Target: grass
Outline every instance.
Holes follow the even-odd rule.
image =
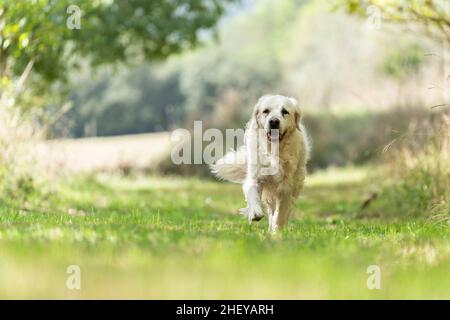
[[[245,204],[239,186],[192,178],[150,177],[123,177],[103,175],[74,179],[54,185],[55,194],[30,200],[19,208],[14,207],[14,200],[4,202],[0,209],[0,298],[189,298],[193,299],[236,298],[281,298],[288,299],[311,298],[357,298],[366,299],[405,298],[450,298],[450,227],[446,221],[432,222],[421,219],[404,220],[367,218],[359,209],[370,184],[363,169],[351,168],[317,173],[309,178],[303,198],[298,201],[294,218],[285,232],[272,237],[267,231],[267,220],[251,226],[235,212]],[[78,265],[81,270],[81,290],[68,290],[66,286],[68,265]],[[381,269],[381,290],[367,289],[367,267],[377,264]]]

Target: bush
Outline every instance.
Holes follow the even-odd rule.
[[[450,128],[449,117],[445,114],[433,121],[411,124],[409,131],[397,144],[390,147],[386,156],[386,162],[388,166],[388,173],[392,180],[385,186],[376,205],[377,209],[385,215],[396,216],[400,213],[411,216],[423,216],[450,219]]]
[[[39,175],[37,171],[36,161],[34,152],[36,143],[42,132],[34,125],[24,119],[21,114],[18,108],[8,107],[3,103],[0,107],[0,201],[17,204],[21,206],[32,197],[39,192],[36,179]]]

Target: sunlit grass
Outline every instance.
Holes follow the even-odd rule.
[[[250,225],[236,213],[244,204],[240,186],[191,178],[162,177],[122,177],[105,175],[62,182],[54,187],[58,192],[50,196],[45,209],[40,208],[38,200],[25,212],[3,206],[0,210],[0,296],[6,298],[288,298],[450,298],[450,229],[446,223],[431,223],[421,220],[398,222],[356,218],[367,184],[364,169],[352,168],[317,173],[309,178],[304,196],[298,202],[294,218],[285,233],[274,236],[267,233],[267,221]],[[81,267],[81,290],[69,291],[66,286],[66,267],[76,264]],[[368,290],[366,285],[368,265],[379,265],[382,272],[382,290]]]

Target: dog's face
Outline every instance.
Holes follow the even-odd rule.
[[[300,128],[301,111],[295,99],[279,95],[268,95],[260,98],[258,102],[255,106],[254,113],[255,120],[258,128],[265,130],[266,136],[269,141],[276,142],[281,142],[286,135],[287,134],[295,130]]]

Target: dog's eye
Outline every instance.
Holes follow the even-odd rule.
[[[264,114],[268,114],[270,112],[269,109],[265,109],[263,112]]]
[[[281,112],[283,116],[290,114],[289,113],[286,109],[282,109],[282,111]]]

